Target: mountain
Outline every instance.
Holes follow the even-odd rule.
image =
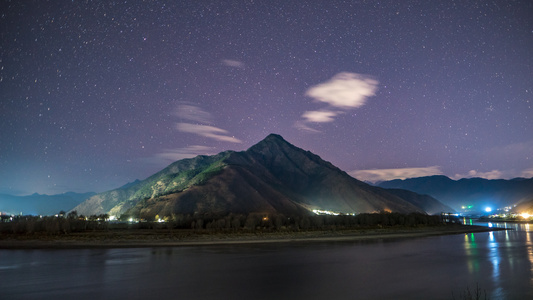
[[[164,216],[174,214],[200,214],[209,213],[218,214],[259,212],[263,213],[308,214],[310,210],[316,209],[347,213],[375,212],[385,210],[405,213],[412,212],[425,212],[426,206],[439,211],[449,209],[433,198],[418,199],[408,192],[402,195],[369,185],[358,180],[312,153],[294,146],[278,135],[272,134],[257,144],[242,152],[227,151],[211,156],[199,156],[178,161],[146,179],[117,189],[96,195],[74,208],[80,214],[90,215],[106,213],[117,216],[125,214],[147,218],[152,218],[156,215]]]
[[[52,215],[56,214],[62,210],[64,211],[68,211],[97,193],[80,193],[68,192],[66,193],[53,195],[37,194],[37,193],[25,196],[15,196],[7,194],[0,194],[0,212],[11,214],[38,215]]]
[[[421,208],[429,214],[437,214],[443,212],[454,212],[454,209],[440,202],[440,201],[429,195],[423,194],[419,194],[408,190],[402,189],[385,189],[390,193],[399,197]]]
[[[467,207],[472,206],[469,210],[480,212],[486,207],[499,208],[517,205],[533,199],[533,178],[528,179],[520,178],[509,180],[490,180],[479,178],[471,178],[467,179],[453,180],[445,176],[439,175],[432,176],[382,182],[377,186],[385,188],[393,188],[409,190],[418,193],[431,195],[433,197],[457,210],[461,210],[463,206]]]

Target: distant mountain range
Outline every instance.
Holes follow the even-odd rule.
[[[262,141],[245,151],[240,152],[228,151],[211,156],[198,156],[194,158],[177,161],[161,171],[144,180],[131,183],[117,189],[95,195],[74,208],[80,214],[89,215],[106,213],[117,216],[124,214],[149,219],[156,215],[165,216],[173,214],[195,214],[262,213],[307,214],[313,209],[345,213],[357,213],[387,211],[406,213],[413,212],[424,212],[433,213],[452,210],[430,196],[420,195],[409,191],[389,190],[369,185],[358,180],[312,153],[296,147],[286,141],[279,135],[271,134]]]
[[[61,211],[68,211],[85,200],[96,194],[97,193],[79,193],[70,192],[66,193],[54,195],[36,194],[24,196],[15,196],[7,194],[0,194],[0,212],[8,214],[39,215],[54,215]]]
[[[498,208],[519,206],[523,208],[528,207],[528,203],[533,209],[533,178],[528,179],[520,178],[509,180],[489,180],[480,178],[476,178],[453,180],[445,176],[432,176],[382,182],[377,185],[380,187],[385,188],[406,189],[417,193],[429,195],[459,211],[464,209],[476,212],[481,212],[487,207]]]

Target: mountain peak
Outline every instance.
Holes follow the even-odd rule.
[[[423,209],[398,196],[389,193],[379,188],[369,186],[355,179],[317,155],[293,145],[277,134],[270,134],[261,141],[245,151],[237,152],[229,151],[210,156],[197,156],[196,158],[177,161],[161,171],[126,189],[118,189],[97,195],[76,207],[77,211],[87,215],[105,213],[112,215],[128,214],[145,218],[152,218],[156,215],[182,214],[227,213],[277,212],[284,214],[308,214],[312,208],[348,213],[387,210],[402,212],[423,211]]]
[[[285,141],[285,140],[281,135],[273,133],[269,134],[264,140],[278,140]]]
[[[267,143],[268,144],[274,143],[278,144],[281,143],[285,144],[289,144],[281,135],[277,134],[271,133],[261,141],[255,145],[263,144]]]
[[[257,152],[261,153],[274,152],[278,152],[279,149],[288,147],[295,147],[284,139],[281,135],[271,133],[266,137],[262,140],[248,149],[247,152]]]

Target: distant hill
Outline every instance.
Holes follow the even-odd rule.
[[[423,209],[429,214],[437,214],[443,212],[454,212],[455,210],[449,206],[446,205],[429,195],[423,194],[419,194],[408,190],[402,189],[386,189],[386,191],[403,199]]]
[[[397,193],[369,185],[358,180],[312,153],[293,146],[278,135],[271,134],[262,141],[245,151],[240,152],[228,151],[211,156],[199,156],[178,161],[146,179],[123,187],[96,195],[74,208],[78,213],[87,215],[107,213],[118,216],[125,214],[147,218],[152,218],[156,215],[165,216],[173,214],[200,214],[211,213],[216,214],[260,212],[264,213],[307,214],[314,209],[346,213],[375,212],[385,210],[405,213],[412,212],[440,211],[449,209],[433,198],[420,196],[410,192]]]
[[[15,196],[7,194],[0,194],[0,212],[9,214],[38,215],[52,215],[56,214],[62,210],[64,211],[68,211],[97,193],[80,193],[69,192],[55,195],[35,194],[24,196]]]
[[[521,213],[526,212],[530,214],[531,215],[533,215],[533,196],[523,200],[518,203],[515,209],[515,211]]]
[[[530,179],[518,178],[510,180],[489,180],[480,178],[476,178],[453,180],[445,176],[437,175],[439,176],[432,176],[382,182],[378,184],[379,187],[388,188],[406,189],[417,193],[430,195],[443,203],[448,205],[457,210],[461,210],[463,206],[474,206],[470,209],[476,211],[481,211],[487,206],[494,208],[498,208],[517,205],[533,199],[533,178]]]

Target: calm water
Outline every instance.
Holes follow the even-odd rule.
[[[454,299],[460,299],[467,286],[474,290],[477,285],[488,293],[490,299],[533,299],[533,225],[507,224],[492,225],[512,227],[514,231],[467,234],[424,238],[389,240],[365,242],[313,243],[266,245],[160,248],[68,250],[0,250],[0,299],[165,299],[170,297],[178,299]]]

